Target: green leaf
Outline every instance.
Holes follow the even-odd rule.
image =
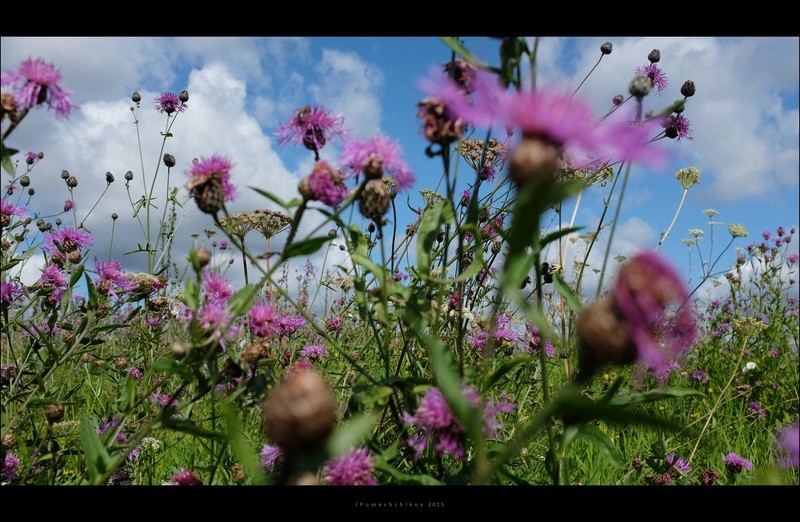
[[[84,273],[85,279],[87,285],[88,295],[88,304],[89,310],[95,310],[98,308],[99,304],[100,295],[90,278],[88,273]]]
[[[619,467],[622,465],[622,458],[617,448],[607,434],[593,424],[589,423],[578,426],[577,437],[594,446],[608,459],[612,466]]]
[[[249,284],[231,296],[228,302],[228,307],[234,317],[238,317],[248,312],[254,303],[256,294],[258,289],[256,285]]]
[[[19,150],[5,147],[4,145],[0,144],[0,155],[3,169],[7,171],[12,176],[15,174],[14,169],[14,165],[12,161],[11,162],[11,157],[19,152]]]
[[[97,484],[99,479],[110,468],[110,458],[97,433],[90,419],[84,414],[81,419],[80,430],[80,437],[84,449],[87,471],[91,482]]]
[[[198,284],[195,279],[188,279],[186,283],[185,292],[185,298],[186,304],[192,311],[197,311],[199,307],[199,297],[200,289]]]
[[[704,398],[705,394],[697,390],[687,388],[673,387],[667,387],[645,391],[647,392],[635,393],[621,397],[616,397],[608,402],[614,406],[628,406],[648,402],[653,402],[666,399],[690,396],[700,396]]]
[[[402,484],[419,485],[424,485],[428,486],[435,485],[441,485],[441,482],[429,475],[423,474],[409,474],[402,472],[389,464],[386,461],[382,456],[375,456],[374,459],[375,468],[387,473],[397,480]]]
[[[72,272],[69,283],[69,288],[72,288],[77,283],[81,276],[84,272],[84,264],[79,265],[75,266]]]
[[[30,258],[39,247],[39,244],[37,246],[29,249],[22,253],[22,254],[11,259],[0,267],[0,271],[5,272],[9,270],[18,264]]]
[[[285,259],[289,259],[293,257],[311,255],[320,249],[325,244],[333,239],[326,235],[312,238],[292,243],[285,251],[283,256]]]
[[[500,367],[485,381],[484,390],[488,390],[498,383],[501,378],[510,371],[523,364],[534,362],[534,357],[528,355],[524,355],[502,363]]]
[[[553,284],[555,289],[566,301],[571,310],[577,313],[581,311],[582,306],[578,298],[563,279],[561,275],[557,273],[553,273]]]
[[[126,412],[132,410],[136,403],[136,384],[132,376],[128,375],[125,381],[124,390],[124,394],[122,398],[122,411]]]
[[[245,438],[234,404],[228,400],[221,403],[225,423],[227,436],[235,457],[242,467],[247,477],[249,477],[253,484],[266,484],[267,481],[262,470],[259,455],[253,449],[250,441]]]
[[[486,63],[466,49],[463,44],[453,37],[439,37],[440,40],[450,49],[469,63],[477,67],[483,68],[488,67]]]
[[[326,444],[326,448],[332,459],[342,455],[352,449],[360,446],[366,443],[370,438],[375,424],[378,420],[378,416],[373,414],[363,414],[353,418],[350,422],[338,428],[331,436]]]
[[[253,186],[249,186],[249,188],[255,191],[261,195],[269,199],[277,204],[283,208],[288,210],[289,208],[288,204],[282,199],[276,195],[272,193]]]

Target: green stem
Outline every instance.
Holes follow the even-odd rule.
[[[596,293],[596,298],[600,295],[610,253],[615,232],[618,222],[629,176],[631,168],[630,164],[628,164],[624,173],[623,182],[618,203],[613,220],[608,243],[605,253],[603,264],[601,270]]]
[[[654,252],[658,251],[658,250],[670,233],[681,211],[683,205],[685,201],[686,196],[689,190],[684,188],[681,199],[675,214],[669,226],[665,232],[660,239],[657,245],[654,250]]]

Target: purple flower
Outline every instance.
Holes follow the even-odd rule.
[[[283,455],[282,451],[280,447],[266,444],[262,448],[260,454],[262,459],[261,463],[263,467],[269,471],[273,470],[277,460]]]
[[[202,275],[203,283],[202,288],[205,294],[205,299],[207,303],[211,303],[224,305],[233,294],[229,280],[217,272],[209,271],[203,271]]]
[[[238,327],[229,324],[232,318],[231,314],[224,306],[221,302],[206,302],[199,311],[197,319],[200,327],[206,332],[212,335],[214,339],[218,340],[224,349],[225,345],[224,340],[238,334]]]
[[[112,418],[107,421],[101,422],[96,429],[97,435],[102,435],[106,433],[110,430],[114,429],[120,425],[121,420]]]
[[[466,189],[462,192],[459,202],[461,206],[466,206],[468,205],[470,201],[472,196],[472,192],[470,190]]]
[[[549,339],[545,341],[545,354],[549,357],[553,357],[555,354],[555,348],[552,344]]]
[[[665,460],[671,465],[678,471],[682,473],[688,473],[692,469],[691,465],[687,463],[684,459],[680,458],[676,458],[675,453],[671,453],[666,456]]]
[[[231,244],[227,241],[223,241],[225,240],[219,242],[219,249],[222,250],[227,250],[231,248]]]
[[[0,284],[0,303],[4,307],[9,306],[23,295],[23,290],[18,283],[2,281]]]
[[[357,175],[363,171],[368,179],[379,179],[382,175],[395,177],[398,190],[408,188],[413,184],[414,178],[407,163],[400,158],[401,152],[399,144],[388,138],[376,134],[368,140],[353,140],[345,143],[343,152],[340,161],[346,169]]]
[[[93,237],[88,233],[82,230],[75,228],[67,228],[50,232],[45,236],[42,249],[48,254],[58,256],[62,252],[69,253],[92,245],[94,241]]]
[[[172,476],[171,481],[173,485],[188,486],[196,486],[203,485],[203,482],[198,478],[194,472],[186,469],[181,469],[178,473]]]
[[[342,329],[343,322],[341,316],[335,316],[328,319],[326,323],[327,329],[330,331],[337,332]]]
[[[780,430],[777,435],[777,440],[779,449],[783,455],[777,462],[780,467],[796,469],[800,468],[800,429],[797,421],[792,425],[786,426]]]
[[[34,107],[43,103],[47,103],[48,107],[55,110],[57,119],[68,117],[71,110],[79,108],[70,99],[69,92],[61,88],[58,84],[62,78],[59,70],[52,64],[40,59],[27,59],[21,63],[18,72],[8,72],[1,77],[0,82],[3,86],[13,85],[13,94],[20,108],[27,109]]]
[[[46,265],[38,282],[39,286],[46,287],[50,287],[63,290],[68,285],[68,281],[66,277],[56,265]]]
[[[17,471],[20,465],[20,460],[14,453],[7,453],[4,458],[1,471],[0,472],[0,480],[7,481],[16,480],[18,477]]]
[[[488,125],[503,123],[520,128],[525,136],[538,139],[553,146],[557,149],[568,148],[573,152],[611,161],[627,160],[654,163],[661,160],[662,151],[647,145],[650,124],[632,126],[625,122],[608,122],[601,125],[592,125],[594,118],[588,104],[568,94],[546,89],[538,89],[533,92],[510,91],[500,83],[495,75],[481,71],[475,76],[472,103],[463,96],[454,96],[449,102],[454,112],[459,116],[474,123]]]
[[[766,410],[757,402],[753,401],[747,404],[747,415],[752,418],[757,420],[760,419],[764,419],[766,416]]]
[[[665,135],[669,138],[673,139],[677,138],[679,142],[681,138],[685,138],[691,140],[694,138],[690,136],[691,132],[691,122],[682,115],[670,115],[661,120],[661,125],[665,130]]]
[[[328,355],[327,351],[323,345],[305,345],[300,351],[300,356],[312,360],[318,360]]]
[[[637,255],[621,268],[616,285],[613,290],[613,295],[620,312],[627,322],[630,330],[630,336],[637,349],[637,359],[651,369],[658,375],[664,374],[671,360],[677,358],[692,345],[697,337],[697,331],[692,311],[687,304],[688,294],[678,275],[657,255],[650,253],[643,253]],[[665,307],[670,304],[674,304],[680,307],[674,315],[668,318]]]
[[[721,479],[721,477],[713,468],[709,468],[699,474],[699,480],[701,485],[707,486],[712,485],[716,481]]]
[[[113,261],[103,262],[94,257],[95,269],[100,278],[94,283],[100,293],[118,297],[114,289],[114,285],[123,292],[127,292],[134,289],[136,285],[123,275],[121,262]]]
[[[129,374],[137,381],[141,379],[143,374],[142,373],[141,369],[137,367],[133,367],[129,370]]]
[[[30,151],[25,154],[26,159],[26,163],[29,165],[33,165],[37,162],[38,162],[39,158],[37,153],[32,151]]]
[[[333,485],[377,485],[377,481],[372,475],[374,466],[372,458],[367,448],[353,449],[341,457],[328,461],[325,465],[323,471],[324,478],[327,483]]]
[[[800,258],[799,258],[797,254],[790,254],[786,259],[789,264],[796,264]]]
[[[64,212],[67,212],[73,209],[75,205],[73,201],[71,200],[65,200],[64,205]]]
[[[769,231],[765,231],[762,233],[762,237],[765,239],[763,240],[769,240],[771,237],[771,235]]]
[[[752,470],[753,464],[749,461],[741,457],[735,453],[732,452],[726,455],[725,455],[723,459],[726,469],[730,476],[737,476],[743,469]]]
[[[265,304],[260,304],[252,306],[248,314],[248,321],[252,334],[258,337],[267,337],[275,335],[279,332],[276,313],[272,306]]]
[[[706,384],[709,380],[707,373],[702,370],[698,369],[691,374],[691,378],[696,381],[700,384]]]
[[[180,99],[178,95],[172,92],[165,92],[155,99],[155,109],[162,114],[165,113],[169,115],[175,112],[182,112],[188,107]]]
[[[308,194],[302,194],[308,199],[322,202],[332,207],[336,206],[344,200],[347,196],[347,190],[343,182],[343,178],[341,174],[324,161],[317,161],[310,175],[300,182],[302,188],[305,184],[308,190]]]
[[[290,335],[302,328],[306,327],[307,324],[305,319],[301,316],[280,316],[277,320],[279,328],[279,333],[282,335]]]
[[[6,199],[2,199],[0,202],[0,226],[6,228],[10,224],[12,216],[22,216],[26,214],[27,210],[25,207],[20,207],[15,205]]]
[[[172,399],[171,395],[167,394],[160,394],[153,392],[149,397],[150,402],[153,404],[157,404],[165,408],[168,407],[177,408],[178,404],[176,400]]]
[[[195,163],[193,163],[187,174],[190,179],[188,184],[197,188],[213,180],[219,182],[225,201],[231,201],[238,196],[236,189],[230,180],[231,175],[230,171],[233,166],[231,160],[226,157],[214,154],[210,157],[202,157]]]
[[[343,117],[335,116],[323,107],[306,105],[302,107],[293,115],[288,124],[281,124],[275,133],[279,137],[278,144],[284,146],[289,143],[302,144],[309,149],[317,152],[323,148],[327,141],[335,137],[345,137],[347,133],[343,126]]]
[[[635,71],[635,75],[645,75],[650,78],[659,95],[666,91],[668,80],[665,74],[655,63],[648,64],[650,65],[637,67]]]

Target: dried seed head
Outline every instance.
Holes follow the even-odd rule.
[[[651,63],[655,63],[659,62],[661,57],[660,52],[658,49],[653,49],[648,55],[648,59]]]
[[[388,210],[391,204],[391,198],[388,187],[379,181],[374,180],[367,183],[363,188],[360,195],[359,206],[359,210],[364,217],[371,219],[376,222],[380,222]]]
[[[212,253],[206,248],[201,247],[195,250],[195,254],[201,267],[207,266],[210,262],[212,257]]]
[[[70,188],[74,188],[78,186],[78,181],[76,177],[74,176],[69,176],[67,180],[66,179],[66,183]]]
[[[111,183],[113,183],[115,179],[112,173],[111,172],[107,172],[105,176],[106,182],[110,184]]]
[[[51,424],[58,422],[64,418],[65,414],[65,408],[62,404],[58,403],[51,403],[45,407],[45,414],[47,421]]]
[[[65,180],[67,180],[70,176],[69,172],[66,170],[62,170],[61,174],[61,178]]]
[[[169,168],[173,168],[176,164],[176,160],[174,156],[170,154],[164,154],[163,158],[164,164]]]
[[[189,95],[188,91],[184,89],[179,94],[179,99],[182,103],[186,103],[189,99]]]
[[[126,181],[131,181],[133,178],[134,177],[132,171],[131,172],[130,170],[125,173],[124,177]]]
[[[30,185],[31,181],[29,176],[27,175],[23,175],[19,180],[20,185],[23,187],[27,187]]]
[[[695,94],[695,85],[693,81],[687,80],[682,86],[680,91],[682,95],[688,98]]]
[[[139,103],[141,100],[141,96],[139,92],[138,91],[134,91],[132,94],[131,98],[134,103]]]
[[[611,54],[613,48],[613,44],[610,42],[606,42],[602,44],[600,48],[601,52],[603,55],[607,55]]]

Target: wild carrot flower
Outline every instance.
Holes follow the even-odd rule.
[[[261,464],[267,471],[272,471],[277,461],[283,454],[283,453],[280,447],[267,444],[265,444],[262,448],[260,453],[261,457]]]
[[[743,469],[752,470],[753,466],[751,462],[732,452],[724,456],[723,461],[725,465],[726,469],[730,476],[737,476]]]
[[[196,486],[203,485],[203,482],[198,478],[194,472],[186,469],[181,469],[178,473],[172,476],[171,481],[173,485],[190,486]]]
[[[68,117],[71,110],[78,107],[70,100],[69,92],[57,85],[62,79],[60,71],[52,64],[40,59],[27,59],[21,63],[18,71],[3,73],[0,83],[4,86],[13,86],[12,93],[19,109],[29,109],[46,102],[48,107],[55,110],[57,119]]]
[[[344,138],[347,134],[343,124],[343,117],[335,116],[324,107],[306,105],[297,110],[290,120],[288,124],[281,124],[275,133],[278,138],[278,145],[283,146],[289,143],[302,144],[310,150],[319,152],[329,140],[335,137]]]
[[[401,150],[398,143],[384,136],[376,135],[368,140],[353,140],[345,143],[344,150],[340,160],[345,169],[356,175],[363,172],[367,179],[378,179],[384,175],[394,177],[398,189],[408,188],[413,184],[414,178],[407,163],[400,158]]]
[[[340,457],[327,462],[323,470],[323,475],[327,483],[333,485],[376,485],[377,481],[372,475],[374,465],[370,454],[367,448],[361,448],[352,450]]]
[[[155,99],[155,108],[158,112],[170,115],[175,112],[183,112],[188,107],[185,103],[181,101],[178,95],[172,92],[163,93]]]

